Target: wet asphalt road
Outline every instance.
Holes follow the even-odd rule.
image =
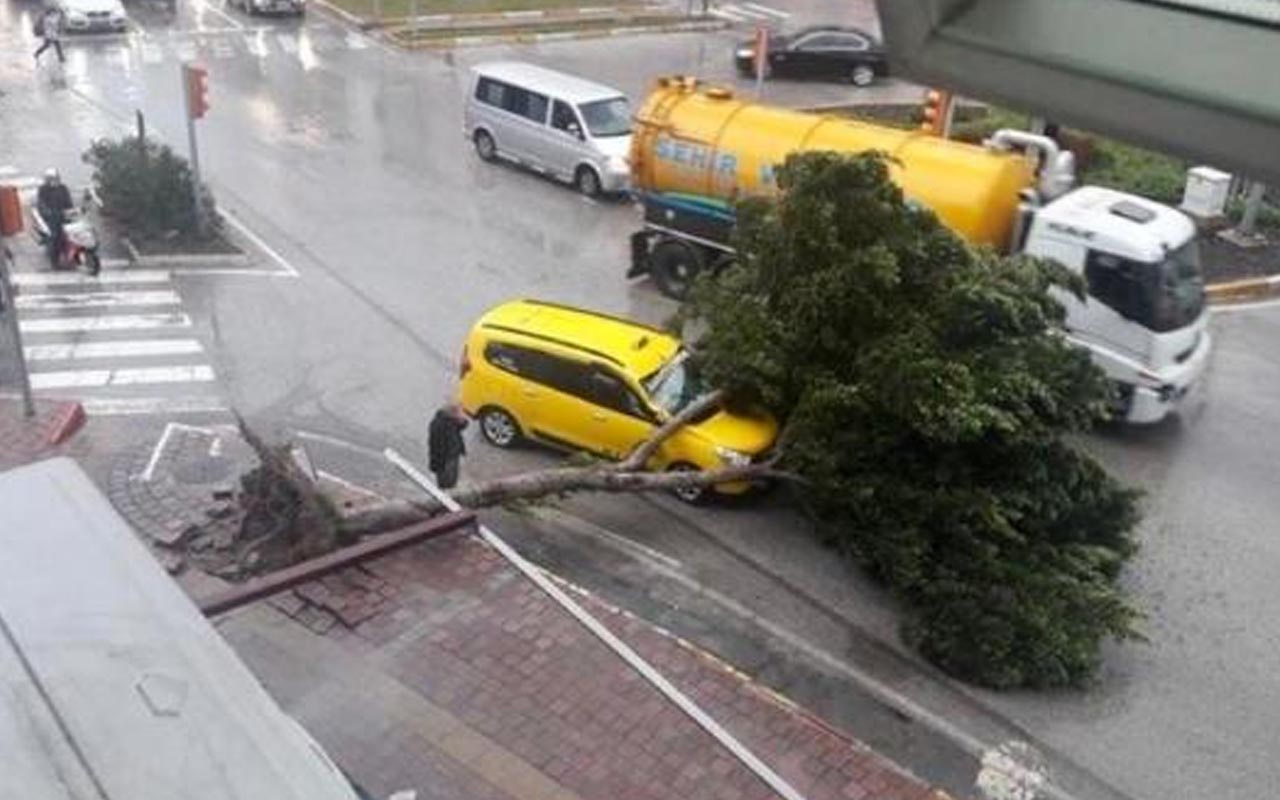
[[[299,277],[188,279],[181,292],[199,326],[228,401],[251,421],[276,430],[315,430],[375,446],[388,442],[418,456],[427,413],[452,389],[457,352],[469,324],[486,307],[516,295],[534,295],[659,321],[673,308],[648,285],[625,283],[626,241],[639,216],[624,203],[587,201],[534,175],[478,162],[460,132],[460,101],[466,65],[495,57],[532,60],[618,86],[637,99],[653,74],[694,71],[733,81],[726,54],[744,31],[463,50],[453,55],[397,53],[316,14],[306,21],[250,19],[214,6],[184,6],[175,20],[154,9],[131,6],[141,29],[128,37],[85,38],[70,44],[66,70],[31,72],[25,3],[8,0],[0,8],[5,47],[0,55],[0,161],[30,175],[55,162],[74,180],[86,174],[75,158],[89,139],[127,129],[137,108],[167,141],[185,151],[177,64],[192,57],[210,67],[212,112],[199,126],[202,164],[218,198],[299,273]],[[1055,752],[1083,796],[1106,796],[1088,772],[1131,797],[1267,797],[1280,779],[1272,744],[1280,733],[1280,682],[1271,668],[1280,652],[1280,602],[1268,579],[1277,573],[1274,413],[1280,375],[1274,351],[1280,308],[1235,313],[1218,319],[1219,352],[1207,390],[1181,422],[1149,431],[1094,437],[1091,445],[1123,476],[1148,490],[1144,547],[1130,578],[1149,612],[1148,643],[1113,647],[1100,686],[1084,694],[990,696],[956,687],[910,661],[897,647],[894,606],[855,572],[830,560],[807,536],[803,523],[775,497],[747,509],[687,509],[661,498],[576,499],[564,510],[591,525],[577,535],[540,530],[538,521],[509,519],[512,534],[575,580],[639,606],[744,665],[923,774],[960,792],[971,778],[973,761],[930,732],[856,693],[857,681],[822,677],[798,642],[829,652],[992,743],[1028,734]],[[477,444],[467,467],[475,476],[551,462],[545,453],[498,454]],[[840,101],[851,95],[846,87],[770,84],[767,98],[796,106]],[[782,641],[741,620],[745,611],[799,638]],[[658,569],[664,565],[723,594],[716,601]],[[795,3],[796,20],[820,17],[836,4]],[[650,548],[637,551],[601,535],[600,528]],[[864,21],[866,4],[854,7],[850,21]]]

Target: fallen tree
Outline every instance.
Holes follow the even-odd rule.
[[[241,419],[240,433],[258,456],[259,464],[241,479],[239,533],[220,551],[193,554],[192,559],[207,570],[232,578],[245,577],[311,558],[361,538],[411,525],[444,511],[443,505],[427,494],[416,500],[394,499],[344,515],[324,494],[289,442],[275,447],[265,442]],[[724,393],[716,390],[696,400],[661,425],[621,461],[556,467],[463,484],[448,492],[451,498],[465,508],[478,509],[586,491],[621,493],[673,491],[688,487],[709,487],[729,482],[798,479],[777,467],[779,455],[766,462],[699,472],[651,472],[647,466],[662,443],[699,415],[724,401]]]

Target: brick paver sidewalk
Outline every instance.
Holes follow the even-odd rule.
[[[345,768],[377,796],[411,787],[421,798],[541,800],[731,800],[774,797],[772,790],[478,538],[451,537],[333,576],[223,621],[222,631],[274,693],[315,734]],[[583,595],[585,606],[809,799],[923,800],[943,796],[856,741],[840,734],[725,665],[636,618]]]
[[[26,417],[21,399],[0,398],[0,471],[5,470],[56,454],[58,447],[73,435],[84,422],[84,413],[79,403],[58,401],[38,400],[35,404],[36,415],[32,417]]]

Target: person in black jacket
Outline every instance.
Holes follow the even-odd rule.
[[[37,191],[37,210],[50,231],[49,254],[51,263],[56,269],[64,241],[64,226],[68,209],[74,208],[74,202],[67,186],[61,182],[59,172],[51,167],[45,173],[43,182]]]
[[[429,467],[435,475],[439,488],[448,489],[457,485],[461,457],[466,453],[462,432],[469,422],[458,404],[450,404],[437,411],[430,423],[428,442]]]

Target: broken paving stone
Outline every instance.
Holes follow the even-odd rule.
[[[268,599],[268,604],[290,617],[295,616],[305,605],[305,601],[292,591],[288,591],[274,596]]]
[[[171,520],[156,532],[152,533],[152,538],[163,545],[171,547],[178,547],[200,534],[201,530],[198,526],[190,524],[184,520]]]
[[[153,551],[162,567],[171,575],[175,575],[181,572],[186,566],[185,558],[179,553],[168,550],[157,550]]]
[[[235,513],[237,509],[233,505],[223,504],[206,509],[205,514],[208,518],[216,520],[228,518]]]

